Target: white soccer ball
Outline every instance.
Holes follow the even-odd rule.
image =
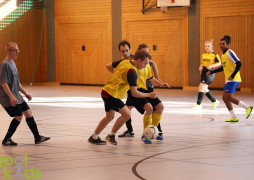
[[[147,126],[144,130],[144,135],[147,137],[145,138],[151,139],[155,139],[158,135],[158,131],[157,127],[153,125],[151,125]]]

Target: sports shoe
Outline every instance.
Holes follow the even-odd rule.
[[[98,139],[95,140],[95,138],[94,140],[92,136],[90,136],[88,140],[89,143],[99,145],[105,145],[106,143],[106,141],[101,140],[99,136]]]
[[[226,122],[238,122],[239,118],[237,117],[235,118],[231,117],[231,118],[225,121]]]
[[[219,99],[218,101],[217,99],[216,101],[212,103],[212,109],[215,109],[220,103]]]
[[[108,135],[105,139],[106,141],[114,145],[117,145],[117,142],[115,140],[115,135]]]
[[[163,136],[158,135],[156,138],[158,140],[163,140]]]
[[[191,108],[193,109],[194,110],[202,109],[202,105],[197,104]]]
[[[252,111],[253,107],[254,106],[249,106],[246,110],[246,118],[247,120],[250,115]]]
[[[127,130],[122,133],[123,134],[118,135],[119,138],[126,137],[134,137],[134,133],[130,131]]]
[[[47,141],[51,138],[50,137],[40,136],[40,138],[36,139],[35,140],[35,144],[39,144],[43,142]]]
[[[145,137],[147,136],[142,136],[141,139],[145,144],[152,144],[152,141],[149,139]]]
[[[13,141],[11,140],[13,139],[9,139],[7,140],[3,140],[2,143],[3,146],[17,146],[18,144]]]

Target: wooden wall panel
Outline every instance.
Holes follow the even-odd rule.
[[[94,1],[90,0],[85,1],[81,0],[72,1],[64,0],[55,0],[55,12],[56,52],[57,74],[57,81],[61,83],[91,84],[105,84],[110,76],[105,67],[106,64],[112,61],[112,34],[111,1],[103,0]],[[82,45],[85,45],[86,50],[82,52]]]
[[[0,31],[0,37],[1,41],[0,48],[0,54],[1,62],[6,56],[5,47],[8,42],[16,42],[21,50],[19,55],[15,62],[17,66],[19,72],[20,78],[21,83],[29,83],[33,80],[39,51],[40,52],[38,64],[38,67],[35,78],[35,82],[47,82],[47,56],[46,45],[47,45],[45,28],[46,22],[46,18],[44,15],[44,26],[42,26],[42,19],[43,9],[30,9],[18,19],[11,24],[7,26],[7,27]],[[43,35],[41,41],[41,36],[42,28],[44,28]],[[39,50],[39,45],[41,42],[41,49]]]
[[[151,11],[147,12],[144,14],[141,12],[142,8],[142,0],[122,0],[122,39],[126,39],[130,42],[132,47],[130,52],[134,53],[140,43],[146,43],[150,48],[150,53],[157,64],[160,78],[164,81],[169,83],[171,86],[175,86],[180,87],[188,85],[188,70],[187,65],[188,43],[188,31],[187,33],[188,25],[188,8],[184,7],[179,7],[169,8],[168,12],[163,13],[158,9]],[[153,45],[157,45],[157,50],[155,51],[152,50]],[[155,0],[151,0],[150,3],[151,5],[157,2]]]
[[[242,67],[240,71],[242,78],[242,83],[240,83],[239,87],[244,88],[250,88],[254,89],[254,85],[253,81],[254,77],[252,70],[254,67],[254,55],[252,50],[254,39],[253,18],[254,20],[254,1],[252,0],[240,1],[242,0],[231,0],[229,4],[227,0],[218,0],[210,1],[200,0],[200,30],[201,48],[201,52],[204,52],[204,43],[206,40],[213,39],[215,40],[214,45],[214,50],[221,55],[222,54],[219,45],[220,39],[225,35],[230,35],[232,39],[232,44],[231,42],[230,48],[235,51],[242,63]],[[221,73],[216,75],[215,81],[211,84],[211,87],[223,87],[225,82],[224,79],[224,73]]]

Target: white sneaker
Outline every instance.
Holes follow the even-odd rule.
[[[193,109],[194,110],[202,109],[202,105],[197,104],[191,108]]]

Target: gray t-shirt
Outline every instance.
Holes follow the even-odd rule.
[[[9,97],[4,90],[1,84],[3,83],[7,83],[11,92],[13,95],[18,101],[17,105],[18,104],[20,104],[24,102],[24,100],[20,94],[19,93],[20,89],[19,88],[19,75],[16,66],[15,62],[6,59],[2,61],[2,62],[0,65],[0,102],[3,107],[9,107],[11,106]]]

